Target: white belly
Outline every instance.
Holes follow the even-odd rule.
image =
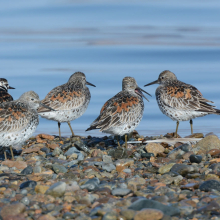
[[[168,107],[164,108],[160,108],[160,109],[163,113],[164,114],[169,117],[173,120],[178,121],[187,121],[195,118],[204,116],[208,114],[208,113],[201,112],[195,111],[190,111],[178,110],[178,111]]]
[[[24,129],[19,131],[13,132],[7,133],[9,132],[1,132],[0,135],[0,145],[5,147],[8,146],[12,145],[17,145],[21,144],[30,138],[35,131],[39,122],[39,120],[37,119],[30,124]]]
[[[44,112],[39,113],[40,116],[49,120],[53,120],[61,123],[71,121],[76,119],[83,115],[87,108],[89,103],[88,101],[88,104],[83,106],[79,108],[68,110],[60,110],[56,111]]]

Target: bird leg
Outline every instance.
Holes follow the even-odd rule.
[[[5,149],[4,150],[4,155],[6,161],[7,159],[7,155]]]
[[[177,121],[176,126],[176,131],[174,137],[177,138],[177,134],[179,123],[179,121]]]
[[[191,136],[193,133],[193,122],[191,118],[190,120],[191,132]]]
[[[72,135],[72,136],[76,136],[75,135],[72,129],[70,122],[69,121],[67,122],[70,128]]]
[[[118,136],[117,137],[118,147],[120,147],[120,144]]]
[[[11,155],[12,157],[13,162],[14,160],[14,156],[12,146],[8,147],[10,148]]]
[[[60,127],[61,123],[59,121],[58,123],[59,135],[60,139],[61,138],[61,134]]]
[[[125,147],[127,150],[127,134],[125,134]]]

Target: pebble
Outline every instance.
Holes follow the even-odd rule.
[[[202,154],[200,153],[204,153],[204,154],[213,149],[220,149],[220,141],[218,137],[214,135],[211,135],[207,136],[198,142],[193,149],[193,152],[197,154],[197,153]]]
[[[172,216],[180,214],[180,210],[177,208],[170,206],[163,205],[162,203],[155,201],[147,199],[142,198],[140,199],[139,199],[130,205],[129,208],[130,209],[138,211],[146,208],[150,208],[157,209],[163,212],[165,215]]]
[[[64,195],[66,188],[66,183],[64,182],[58,182],[54,184],[45,192],[45,194],[50,195],[54,197],[60,197]]]
[[[216,180],[215,180],[211,179],[213,180],[208,180],[203,182],[199,187],[200,190],[203,191],[209,191],[214,190],[212,189],[219,191],[220,193],[220,182]]]
[[[140,211],[138,211],[134,217],[134,220],[159,220],[163,218],[164,213],[162,211],[155,209],[145,208],[147,209],[143,209]]]
[[[191,154],[189,158],[190,162],[193,163],[200,163],[202,160],[202,156],[201,155],[197,155]]]
[[[60,139],[54,136],[42,135],[30,138],[22,147],[22,153],[16,157],[16,161],[2,161],[0,168],[0,214],[10,207],[10,212],[1,219],[26,220],[38,219],[45,220],[55,219],[62,220],[66,219],[87,220],[104,220],[113,219],[136,220],[140,219],[183,220],[187,219],[196,220],[217,219],[219,215],[220,197],[220,149],[215,145],[212,150],[205,144],[210,144],[211,139],[217,142],[219,140],[217,136],[213,139],[212,134],[205,137],[207,142],[202,146],[195,142],[188,142],[184,144],[180,142],[173,144],[161,143],[154,149],[140,143],[129,143],[127,149],[117,146],[117,141],[110,136],[100,137],[64,137]],[[135,132],[128,137],[130,141],[155,140],[166,137],[162,136],[147,137],[141,136]],[[11,216],[12,211],[11,206],[15,208],[16,215]],[[20,209],[16,209],[16,204],[20,204]],[[121,143],[124,147],[124,142],[121,138]],[[3,153],[0,158],[4,159]]]
[[[111,193],[113,194],[111,195],[118,196],[125,196],[129,194],[130,192],[131,194],[131,190],[126,188],[117,188],[113,189]]]
[[[94,178],[89,180],[85,183],[85,184],[80,186],[81,189],[87,189],[89,191],[93,191],[97,189],[100,182],[98,178]]]
[[[67,170],[64,166],[55,164],[53,165],[52,166],[52,167],[55,173],[57,174],[62,173],[66,173],[67,171]]]
[[[21,173],[21,174],[25,175],[32,174],[33,173],[33,169],[32,166],[28,166],[22,170]]]
[[[37,183],[36,181],[25,181],[27,182],[23,182],[20,186],[20,189],[23,189],[28,187],[32,188],[36,188],[34,187],[38,184]]]
[[[22,213],[24,213],[25,209],[26,211],[26,206],[22,203],[18,202],[20,203],[12,204],[8,204],[8,205],[3,207],[0,212],[0,214],[3,219],[4,220],[5,218],[5,220],[10,218],[11,217],[18,215]]]
[[[163,153],[165,149],[164,148],[161,144],[155,143],[148,143],[145,148],[145,150],[149,153],[153,153],[156,157],[158,153]]]

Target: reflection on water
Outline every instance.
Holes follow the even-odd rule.
[[[121,90],[122,77],[129,76],[135,77],[140,87],[156,79],[161,71],[168,69],[174,72],[180,80],[194,85],[203,93],[204,97],[215,102],[216,106],[220,108],[219,94],[220,90],[219,84],[220,76],[219,72],[220,66],[219,58],[220,54],[220,2],[216,0],[207,2],[203,1],[191,1],[177,2],[173,0],[165,1],[122,1],[118,2],[114,1],[86,1],[82,3],[78,1],[27,1],[23,0],[19,1],[12,0],[10,3],[6,1],[1,4],[0,13],[0,61],[1,77],[5,77],[16,90],[10,92],[16,100],[24,91],[33,90],[39,94],[41,99],[55,86],[65,83],[73,72],[80,70],[86,74],[88,81],[96,85],[96,88],[90,88],[92,96],[91,102],[85,114],[80,118],[72,122],[72,126],[76,134],[83,135],[104,135],[96,131],[84,132],[91,122],[97,117],[102,106],[106,101]],[[157,85],[145,88],[152,96],[149,103],[145,101],[145,110],[143,119],[137,129],[142,135],[153,135],[164,134],[175,130],[176,123],[161,113],[157,105],[154,93]],[[211,115],[194,119],[194,131],[206,133],[213,131],[220,136],[219,116]],[[44,132],[54,134],[58,134],[57,122],[41,119],[36,133]],[[183,136],[190,133],[189,122],[180,122],[179,134]],[[68,124],[62,123],[61,128],[63,134],[70,135]]]

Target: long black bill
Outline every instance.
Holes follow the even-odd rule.
[[[154,84],[158,84],[160,82],[157,80],[154,81],[148,84],[144,85],[145,86],[153,85]]]
[[[9,86],[8,89],[16,89],[13,87]]]
[[[86,84],[91,86],[96,87],[95,85],[86,81]]]
[[[146,97],[142,92],[143,92],[149,95],[150,97],[151,95],[144,90],[139,87],[138,86],[135,90],[136,93],[143,97],[149,102],[149,101]]]
[[[48,106],[40,102],[39,104],[44,107],[52,111],[57,111]]]

